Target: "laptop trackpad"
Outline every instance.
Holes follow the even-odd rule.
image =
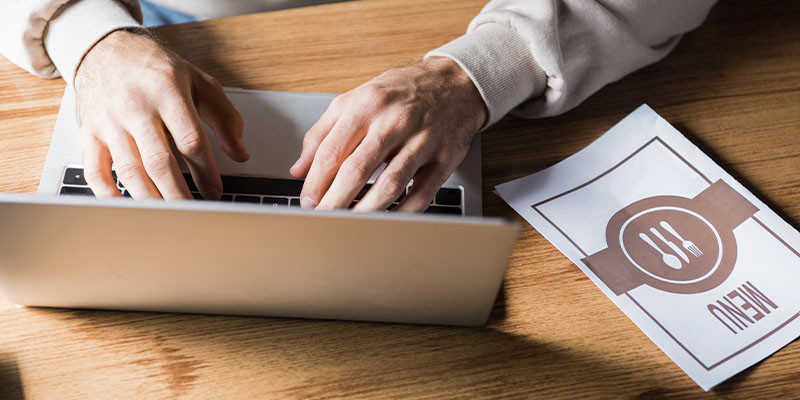
[[[303,137],[327,108],[335,94],[307,93],[256,92],[237,89],[226,89],[228,96],[241,114],[244,120],[244,142],[250,154],[250,159],[243,163],[235,162],[223,153],[209,129],[209,135],[218,168],[222,174],[265,176],[290,178],[289,170],[301,153]]]

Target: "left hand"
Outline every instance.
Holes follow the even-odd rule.
[[[487,114],[486,107],[478,91],[465,71],[449,58],[433,57],[414,65],[390,70],[335,99],[319,120],[305,135],[301,156],[290,170],[293,177],[306,177],[301,196],[301,207],[323,209],[347,208],[382,163],[388,163],[372,187],[354,207],[355,211],[384,210],[397,199],[413,178],[414,182],[408,194],[396,209],[397,211],[420,212],[426,209],[439,189],[465,157],[474,136],[484,124]]]

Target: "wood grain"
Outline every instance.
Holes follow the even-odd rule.
[[[796,228],[800,217],[800,31],[796,27],[800,3],[787,0],[764,4],[742,0],[719,3],[701,28],[687,36],[668,58],[605,88],[581,106],[559,117],[539,120],[506,119],[484,134],[484,214],[520,221],[524,228],[511,258],[506,280],[488,326],[474,329],[330,321],[20,308],[0,299],[0,398],[330,398],[475,398],[800,398],[800,344],[796,342],[705,394],[602,294],[578,269],[491,192],[494,185],[538,171],[583,148],[641,103],[649,104]],[[480,0],[371,0],[246,16],[161,28],[157,34],[178,51],[229,86],[275,90],[343,92],[386,69],[418,60],[426,51],[459,35],[484,3]],[[0,191],[35,192],[64,83],[37,79],[0,58]]]

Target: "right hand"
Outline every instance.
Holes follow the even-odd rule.
[[[199,191],[205,199],[219,199],[222,192],[222,182],[213,157],[210,143],[201,123],[201,118],[211,127],[223,151],[235,161],[244,162],[250,157],[242,141],[243,120],[216,80],[144,34],[116,30],[97,43],[83,58],[75,77],[77,116],[83,142],[84,176],[97,197],[120,197],[111,173],[112,161],[118,177],[134,199],[193,199],[168,142],[171,137],[189,169]]]

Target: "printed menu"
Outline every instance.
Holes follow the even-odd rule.
[[[641,106],[586,148],[556,165],[537,173],[496,187],[496,192],[586,274],[654,343],[658,346],[705,391],[777,351],[800,335],[800,292],[795,288],[800,279],[800,234],[645,104]]]

